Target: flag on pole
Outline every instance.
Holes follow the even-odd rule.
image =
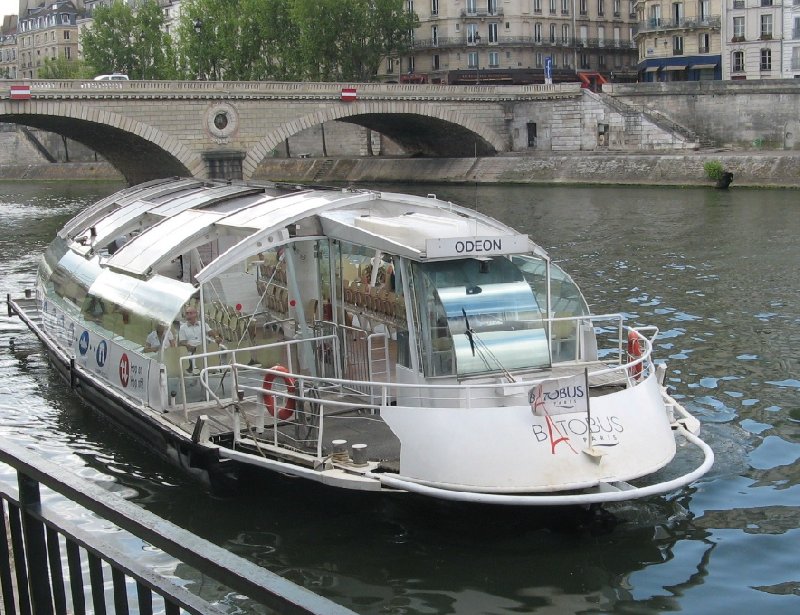
[[[30,85],[10,85],[10,96],[11,100],[27,100],[31,99],[31,92]]]
[[[341,91],[341,100],[344,102],[351,102],[355,101],[357,97],[357,93],[356,88],[348,87],[343,87]]]

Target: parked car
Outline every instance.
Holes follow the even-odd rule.
[[[112,73],[114,74],[100,75],[96,76],[93,80],[129,80],[129,78],[126,74],[118,73]]]

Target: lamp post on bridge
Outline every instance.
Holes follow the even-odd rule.
[[[480,56],[479,47],[481,40],[480,32],[476,32],[474,36],[474,40],[476,47],[476,85],[479,85],[480,73]]]
[[[198,51],[202,46],[202,42],[203,41],[199,40],[201,35],[204,28],[204,23],[201,18],[196,18],[193,23],[193,27],[196,34],[197,34],[200,45],[198,45]],[[211,74],[210,79],[206,74],[205,79],[208,80],[214,80],[218,79],[216,68],[216,64],[215,60],[213,56],[213,51],[212,49],[211,64]],[[198,54],[198,63],[199,59],[200,54]],[[201,73],[202,76],[205,73]],[[200,75],[197,77],[200,78]]]

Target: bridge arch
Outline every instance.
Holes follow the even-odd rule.
[[[311,127],[335,120],[356,124],[383,134],[397,142],[412,154],[433,157],[467,157],[492,155],[507,149],[506,140],[485,123],[466,116],[457,111],[444,109],[440,102],[374,101],[358,101],[313,112],[283,124],[269,133],[247,152],[243,165],[244,177],[250,177],[261,162],[286,139]]]
[[[203,177],[207,174],[204,162],[199,156],[173,137],[146,123],[99,108],[73,102],[41,101],[31,100],[24,103],[0,102],[0,121],[25,125],[61,135],[87,146],[100,154],[120,172],[130,184],[170,175]]]

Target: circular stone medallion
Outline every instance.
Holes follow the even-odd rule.
[[[235,132],[238,126],[238,115],[234,107],[227,103],[216,103],[209,108],[206,115],[208,131],[214,140],[219,143],[228,141]]]

